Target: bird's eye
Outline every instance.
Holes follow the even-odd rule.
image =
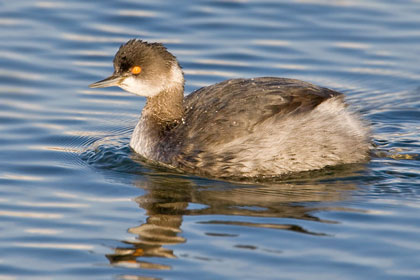
[[[140,66],[133,66],[130,70],[132,74],[136,75],[140,73],[142,69],[141,68]]]

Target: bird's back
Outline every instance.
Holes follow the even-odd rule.
[[[366,128],[356,115],[348,111],[340,93],[297,80],[280,78],[257,78],[253,79],[235,79],[199,89],[184,99],[185,111],[183,122],[168,132],[160,142],[168,164],[197,173],[215,176],[237,177],[274,176],[292,172],[318,169],[330,165],[362,161],[366,157],[369,145]]]

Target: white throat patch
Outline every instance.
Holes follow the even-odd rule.
[[[141,96],[148,97],[152,97],[156,95],[165,90],[170,89],[176,87],[182,87],[184,80],[182,71],[176,62],[171,67],[170,75],[167,79],[163,78],[158,82],[147,80],[143,80],[132,76],[126,77],[120,85],[121,88],[131,93]]]

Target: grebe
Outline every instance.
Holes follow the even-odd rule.
[[[268,177],[279,176],[290,173],[320,169],[329,166],[367,161],[369,155],[370,141],[368,128],[357,114],[349,110],[341,93],[298,80],[283,78],[265,77],[249,79],[232,79],[199,89],[184,97],[184,75],[176,58],[161,44],[132,39],[120,47],[113,60],[114,72],[110,77],[89,86],[93,88],[117,86],[129,92],[146,97],[147,101],[131,138],[130,145],[134,151],[149,160],[191,173],[213,177]]]

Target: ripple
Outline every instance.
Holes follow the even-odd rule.
[[[60,219],[64,217],[60,214],[52,213],[45,213],[27,212],[7,211],[0,211],[0,216],[13,217],[21,218],[40,219]]]
[[[122,16],[141,17],[161,17],[164,15],[161,13],[157,13],[156,11],[138,10],[118,10],[117,13]]]
[[[37,228],[29,228],[24,230],[28,233],[30,234],[41,235],[57,235],[61,233],[61,231],[53,229]]]
[[[30,248],[49,249],[60,250],[58,249],[71,250],[83,250],[81,251],[87,250],[91,250],[95,247],[89,245],[79,244],[73,243],[73,244],[53,243],[31,243],[27,242],[29,243],[15,243],[11,245],[18,247]]]
[[[127,38],[121,37],[117,37],[111,38],[107,36],[101,36],[85,35],[74,33],[64,33],[60,35],[64,40],[68,40],[74,42],[88,42],[92,43],[103,42],[111,43],[109,42],[119,42],[117,43],[123,42],[127,40]]]
[[[107,137],[97,141],[93,142],[92,144],[85,148],[85,150],[80,156],[83,161],[92,166],[96,168],[112,170],[116,171],[129,173],[133,173],[137,174],[142,172],[145,170],[137,162],[133,161],[131,155],[131,151],[127,143],[127,138],[123,139],[116,138],[115,135],[111,137]]]

